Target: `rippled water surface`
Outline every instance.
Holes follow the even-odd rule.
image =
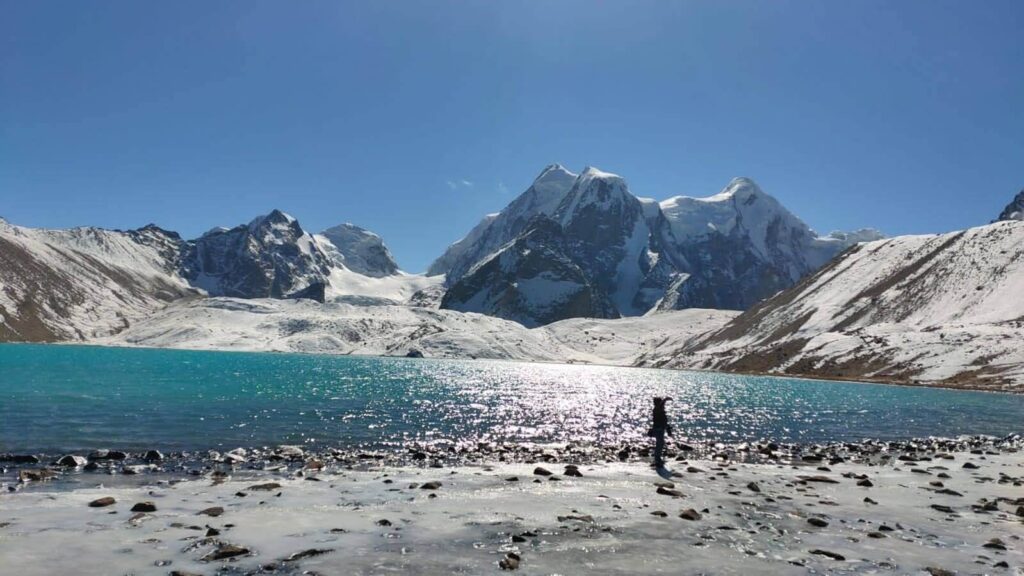
[[[197,449],[290,443],[382,447],[408,440],[512,440],[542,442],[577,440],[608,442],[640,437],[648,425],[651,396],[671,395],[670,416],[683,437],[735,441],[763,438],[802,441],[847,440],[983,433],[999,435],[1024,430],[1024,396],[708,373],[487,361],[460,361],[130,349],[42,345],[0,345],[0,451],[56,452],[104,447],[115,449]]]

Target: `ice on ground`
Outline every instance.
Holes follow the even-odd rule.
[[[841,463],[820,471],[810,467],[704,461],[676,462],[660,475],[642,463],[580,466],[582,477],[565,476],[560,465],[544,464],[555,476],[535,476],[534,465],[519,464],[452,468],[410,467],[363,470],[328,469],[303,475],[267,472],[220,482],[207,478],[170,484],[117,488],[91,486],[69,491],[32,490],[0,496],[0,555],[5,573],[24,575],[189,572],[209,575],[226,565],[242,574],[273,563],[281,573],[424,574],[500,572],[499,563],[511,553],[518,556],[518,574],[743,574],[870,573],[925,574],[928,568],[956,573],[1020,573],[1024,564],[1024,525],[1014,509],[1024,477],[1024,454],[980,455],[957,453],[955,459],[873,466]],[[130,510],[138,502],[152,502],[156,511],[135,513]],[[111,496],[115,504],[90,508],[89,502]],[[230,559],[211,559],[217,551],[239,553]],[[978,469],[962,468],[970,460]]]

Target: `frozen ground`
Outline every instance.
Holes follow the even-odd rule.
[[[355,305],[338,302],[324,304],[300,300],[209,298],[172,304],[114,336],[93,340],[100,344],[175,348],[404,356],[413,350],[435,358],[482,358],[631,365],[640,355],[667,345],[680,345],[690,338],[718,328],[736,316],[738,312],[694,309],[662,313],[646,317],[610,320],[570,319],[530,330],[515,322],[478,314],[389,304]]]
[[[270,573],[289,574],[494,574],[510,552],[519,556],[518,574],[1024,574],[1024,453],[957,453],[924,461],[871,465],[841,463],[818,469],[813,465],[736,464],[711,461],[675,461],[663,475],[641,463],[581,465],[581,477],[566,476],[563,464],[540,464],[556,475],[537,476],[534,463],[450,468],[404,467],[355,471],[337,468],[220,479],[212,477],[158,485],[112,488],[94,485],[69,491],[47,491],[47,486],[0,496],[0,557],[6,574],[214,574]],[[134,513],[131,508],[141,502],[152,502],[156,511]],[[117,501],[107,507],[89,507],[89,503],[107,496]],[[217,551],[238,554],[228,559],[212,559]],[[697,513],[690,520],[679,516],[689,508]],[[83,482],[95,482],[104,476],[90,475]]]

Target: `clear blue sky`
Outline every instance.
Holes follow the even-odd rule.
[[[266,2],[0,1],[0,216],[23,225],[61,227],[85,224],[126,228],[153,222],[191,237],[215,225],[234,225],[279,206],[314,231],[348,220],[382,234],[404,268],[417,272],[486,213],[499,210],[547,164],[557,161],[577,170],[589,164],[624,175],[637,196],[713,195],[735,175],[750,176],[818,231],[874,226],[890,234],[946,231],[989,221],[1024,183],[1024,1],[682,1]]]

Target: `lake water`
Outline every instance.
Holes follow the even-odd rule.
[[[580,440],[608,443],[641,437],[648,426],[651,396],[671,396],[670,415],[683,438],[732,442],[765,438],[787,441],[859,440],[865,438],[896,439],[933,435],[986,434],[1001,435],[1024,430],[1024,396],[712,373],[490,361],[462,361],[108,348],[76,346],[0,344],[0,452],[61,452],[94,449],[209,449],[286,444],[387,447],[407,441],[478,440],[511,440],[541,443]]]

